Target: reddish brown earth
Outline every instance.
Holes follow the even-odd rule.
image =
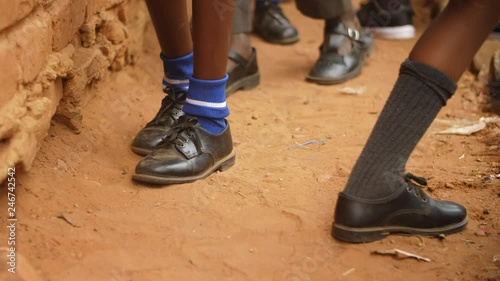
[[[17,253],[24,256],[43,280],[60,281],[239,280],[274,280],[278,281],[339,280],[500,280],[500,272],[493,262],[493,256],[500,254],[500,179],[482,183],[482,177],[500,172],[500,127],[494,124],[471,136],[435,135],[432,127],[422,140],[407,166],[408,171],[428,179],[430,186],[427,192],[437,198],[460,202],[468,208],[470,222],[467,231],[441,239],[395,236],[371,244],[353,245],[337,242],[330,237],[330,230],[337,193],[341,191],[396,78],[399,66],[415,41],[394,42],[378,40],[376,49],[360,77],[339,86],[318,86],[304,82],[304,77],[316,58],[323,23],[302,17],[290,3],[284,8],[299,28],[302,40],[294,46],[272,46],[255,39],[262,76],[262,84],[255,90],[237,93],[228,100],[232,114],[230,118],[238,163],[231,169],[192,184],[153,188],[130,181],[135,165],[141,158],[129,150],[134,134],[155,114],[163,95],[160,89],[161,67],[157,55],[159,50],[151,26],[146,31],[148,44],[139,65],[113,75],[108,82],[94,85],[95,97],[87,104],[82,133],[77,135],[55,121],[30,173],[17,171]],[[468,73],[462,80],[457,94],[439,116],[443,119],[464,118],[475,120],[491,114],[482,111],[472,76]],[[394,247],[432,259],[430,263],[370,254],[375,250],[388,250]],[[353,87],[366,86],[366,93],[360,96],[344,95],[338,91],[345,86]],[[286,148],[314,139],[326,140],[301,148]],[[0,205],[7,206],[6,189],[2,187]],[[6,246],[6,229],[2,227],[2,240],[0,247]],[[3,271],[1,280],[17,280]],[[6,224],[6,208],[2,207],[0,216]]]

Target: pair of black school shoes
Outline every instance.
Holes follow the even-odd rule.
[[[161,106],[157,114],[135,137],[132,144],[132,149],[135,153],[146,156],[137,165],[133,179],[143,182],[163,185],[193,182],[197,180],[205,178],[214,172],[228,169],[235,164],[235,155],[229,125],[221,134],[210,134],[202,128],[195,117],[187,117],[182,110],[186,98],[187,92],[177,92],[171,88],[166,88],[164,93],[168,94],[163,98]],[[231,50],[228,57],[238,64],[229,74],[226,90],[226,97],[239,90],[246,90],[256,87],[260,81],[255,48],[248,60]]]

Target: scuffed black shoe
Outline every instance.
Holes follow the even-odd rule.
[[[337,23],[336,25],[325,29],[324,41],[320,47],[320,57],[311,70],[307,77],[307,80],[318,84],[335,84],[342,83],[359,75],[364,64],[366,56],[370,54],[374,44],[372,35],[369,32],[348,28],[342,23]],[[351,51],[346,54],[339,54],[339,50],[346,39],[351,41]]]
[[[415,28],[412,21],[413,11],[411,5],[398,2],[399,6],[395,6],[389,2],[387,5],[391,5],[390,7],[386,7],[380,4],[378,0],[371,0],[367,3],[362,5],[360,9],[357,13],[357,16],[362,26],[373,33],[377,37],[385,39],[391,39],[395,40],[410,39],[415,37]]]
[[[298,31],[290,22],[283,12],[279,4],[269,1],[267,1],[261,5],[259,5],[255,8],[254,19],[254,32],[258,35],[265,41],[276,44],[291,44],[297,42],[299,39]]]
[[[370,242],[380,240],[391,234],[398,233],[432,236],[436,236],[458,232],[464,229],[468,223],[466,210],[462,205],[452,202],[434,200],[423,192],[421,188],[410,181],[412,179],[421,184],[426,185],[425,179],[408,174],[406,178],[407,188],[403,188],[385,199],[371,200],[356,198],[340,192],[335,210],[335,215],[332,232],[333,237],[342,241],[357,243]]]
[[[214,135],[206,132],[200,125],[195,117],[182,116],[176,123],[167,134],[167,138],[142,160],[137,165],[133,180],[155,184],[167,185],[193,182],[200,179],[204,179],[214,172],[228,170],[235,162],[235,156],[229,126],[220,134]]]
[[[166,135],[167,131],[169,131],[171,127],[184,113],[181,108],[185,102],[186,96],[186,92],[174,92],[174,89],[166,87],[165,92],[167,95],[162,101],[161,107],[155,117],[142,129],[138,133],[135,137],[132,144],[132,151],[141,155],[147,155],[159,144]]]
[[[234,51],[229,50],[229,58],[237,63],[237,65],[228,75],[229,77],[226,86],[226,97],[239,90],[248,90],[254,88],[258,86],[260,82],[260,77],[255,48],[252,48],[252,53],[248,60]]]

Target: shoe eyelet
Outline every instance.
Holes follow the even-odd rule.
[[[429,200],[427,198],[423,198],[422,201],[423,202],[425,203]]]
[[[184,143],[180,145],[180,146],[184,148],[185,146],[186,148],[186,144]]]
[[[348,28],[347,31],[349,37],[355,41],[358,41],[360,38],[360,32],[357,30],[352,28]]]
[[[409,192],[411,192],[411,189],[408,187],[405,189]]]

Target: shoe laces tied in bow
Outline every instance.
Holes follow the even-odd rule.
[[[425,178],[416,176],[411,173],[407,173],[404,178],[405,180],[408,184],[407,188],[408,192],[413,192],[416,196],[421,198],[423,202],[427,202],[427,197],[421,187],[420,187],[413,183],[414,182],[422,186],[427,186],[427,182]]]
[[[195,127],[199,124],[197,119],[192,117],[181,116],[176,123],[169,131],[167,131],[166,135],[160,143],[159,145],[166,144],[172,144],[179,145],[183,147],[188,141],[195,133]],[[200,144],[198,138],[191,138],[195,141],[196,147],[201,147],[201,142]]]

